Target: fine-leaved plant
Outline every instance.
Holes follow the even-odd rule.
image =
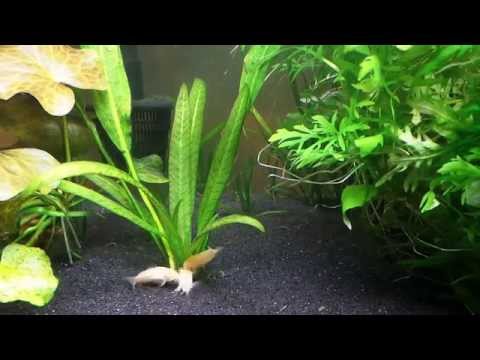
[[[283,179],[323,186],[327,184],[338,186],[342,192],[340,200],[345,224],[352,228],[349,212],[355,208],[362,208],[365,218],[377,235],[386,240],[384,250],[417,274],[439,278],[473,311],[480,310],[480,273],[477,262],[479,252],[478,203],[480,153],[478,149],[479,81],[480,47],[470,45],[381,45],[311,45],[307,46],[284,46],[271,71],[287,72],[297,101],[296,123],[290,127],[277,130],[270,139],[276,153],[281,153],[285,162],[281,174]],[[313,181],[305,177],[305,173],[321,176]]]

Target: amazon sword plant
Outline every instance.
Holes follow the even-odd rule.
[[[239,223],[250,225],[263,232],[265,228],[256,219],[243,215],[230,215],[218,219],[217,210],[234,165],[244,121],[267,76],[268,60],[274,56],[278,46],[254,46],[246,56],[238,96],[221,133],[199,206],[198,217],[194,219],[199,154],[202,137],[203,120],[206,97],[206,86],[202,80],[196,79],[189,92],[186,84],[182,85],[176,103],[175,116],[171,132],[168,167],[168,181],[161,173],[161,158],[155,155],[140,159],[134,159],[131,154],[131,99],[128,81],[123,64],[119,45],[83,45],[82,49],[93,50],[102,62],[107,88],[93,91],[93,103],[97,117],[112,141],[122,154],[125,160],[127,172],[116,168],[101,141],[94,123],[78,100],[76,104],[108,164],[88,161],[75,161],[62,164],[35,179],[23,193],[23,197],[43,189],[50,189],[53,183],[62,191],[91,201],[139,226],[150,233],[155,243],[168,260],[169,268],[151,268],[131,279],[133,284],[151,281],[163,284],[171,280],[179,284],[178,290],[188,293],[192,286],[194,273],[214,258],[218,249],[208,249],[208,236],[211,231],[228,224]],[[169,182],[169,205],[165,205],[145,187],[144,183],[162,183]],[[97,191],[65,179],[84,175],[102,191]],[[132,190],[138,191],[139,197],[134,196]]]

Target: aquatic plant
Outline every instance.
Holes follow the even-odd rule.
[[[64,250],[70,264],[73,264],[74,258],[80,258],[81,256],[78,252],[82,247],[80,239],[79,232],[86,223],[81,220],[88,216],[88,212],[80,209],[80,205],[83,200],[71,195],[63,193],[55,189],[46,194],[36,193],[27,198],[23,199],[20,205],[16,210],[17,225],[14,238],[12,242],[29,246],[33,246],[40,247],[45,250],[47,254],[54,253],[54,248],[58,249],[55,243],[61,236],[64,244]]]
[[[234,191],[238,200],[239,200],[241,206],[242,212],[247,214],[252,212],[254,206],[252,196],[253,196],[252,191],[253,192],[252,186],[254,171],[256,163],[252,158],[249,158],[243,169],[238,173],[235,179],[234,184]]]
[[[1,45],[0,50],[0,70],[1,78],[0,99],[6,100],[19,93],[27,93],[35,97],[46,111],[52,115],[63,116],[67,114],[73,109],[75,102],[74,92],[67,85],[82,89],[90,89],[105,90],[106,84],[101,62],[96,53],[90,50],[82,50],[62,45]]]
[[[43,194],[33,194],[26,196],[21,195],[31,181],[59,165],[58,161],[45,151],[31,148],[0,150],[0,198],[5,236],[17,231],[17,235],[14,239],[6,238],[11,244],[4,247],[0,267],[0,302],[23,300],[38,306],[45,305],[52,297],[58,283],[53,274],[48,257],[42,249],[34,248],[42,235],[51,232],[46,247],[56,233],[57,218],[60,221],[68,255],[72,262],[72,251],[69,245],[68,234],[70,230],[78,244],[76,232],[70,221],[71,217],[86,216],[86,212],[76,211],[69,211],[71,206],[78,204],[78,199],[52,190],[57,187],[59,181],[44,184],[40,190]],[[105,87],[101,65],[93,52],[79,50],[64,46],[10,45],[0,47],[0,99],[7,100],[19,93],[28,93],[34,96],[45,110],[54,116],[63,116],[70,112],[75,102],[72,90],[63,84],[67,84],[86,89],[101,89]],[[63,117],[65,149],[67,161],[71,158],[67,126],[67,119]]]
[[[324,85],[325,81],[318,78],[315,69],[320,63],[325,64],[317,50],[318,46],[313,45],[303,46],[277,46],[263,62],[267,70],[266,81],[274,72],[280,72],[287,75],[294,99],[298,109],[298,113],[288,114],[286,118],[281,120],[280,127],[290,128],[293,126],[304,122],[304,114],[308,113],[314,115],[318,109],[318,101],[324,89],[320,84]],[[335,189],[317,186],[312,183],[320,180],[318,174],[307,171],[297,170],[295,179],[286,178],[273,172],[269,177],[270,183],[266,190],[273,198],[282,195],[296,198],[308,205],[316,206],[335,195]],[[253,105],[251,111],[259,126],[266,145],[259,153],[258,162],[261,166],[281,171],[286,160],[285,152],[276,150],[268,141],[273,134],[273,130],[267,121]],[[268,164],[264,162],[263,158],[267,153],[267,149],[269,154]],[[250,51],[250,46],[239,47],[245,52]],[[326,91],[326,95],[330,96],[331,92]],[[298,84],[303,81],[302,85]]]
[[[237,99],[224,126],[215,153],[199,206],[195,237],[192,236],[193,218],[199,155],[206,91],[205,83],[197,78],[189,92],[186,85],[182,85],[176,104],[175,115],[170,142],[169,175],[169,203],[168,207],[145,187],[143,183],[166,183],[166,179],[159,171],[161,159],[155,156],[135,160],[131,154],[130,91],[118,46],[85,45],[81,47],[96,52],[104,67],[107,90],[93,91],[93,103],[97,117],[112,141],[123,155],[127,168],[126,172],[115,167],[99,138],[95,125],[85,110],[84,106],[77,100],[77,107],[90,130],[108,164],[88,161],[73,161],[58,166],[47,174],[36,179],[22,195],[27,196],[41,190],[44,185],[59,181],[58,190],[92,201],[148,231],[161,252],[168,260],[170,269],[178,273],[179,289],[188,292],[191,288],[194,272],[212,260],[217,251],[208,248],[208,233],[220,227],[232,223],[243,223],[264,231],[263,227],[256,219],[243,215],[230,215],[218,219],[217,209],[233,168],[244,119],[260,89],[268,69],[260,60],[268,56],[276,46],[255,46],[246,58]],[[76,176],[85,176],[100,188],[101,193],[64,179]],[[132,188],[138,191],[139,199],[132,194]]]
[[[374,46],[360,45],[318,46],[285,46],[283,50],[284,57],[275,66],[274,70],[288,72],[293,80],[305,76],[312,87],[303,94],[297,86],[298,122],[291,127],[277,130],[270,140],[278,152],[283,152],[286,160],[283,172],[286,181],[339,186],[342,191],[341,200],[342,213],[346,226],[352,228],[348,213],[355,208],[362,208],[365,217],[377,235],[385,240],[385,253],[392,255],[415,274],[433,278],[451,287],[456,296],[472,311],[480,311],[479,283],[480,273],[477,265],[479,236],[477,200],[479,155],[478,148],[478,87],[480,50],[478,46],[399,45],[395,46]],[[314,182],[297,175],[301,171],[322,176]]]
[[[50,301],[59,282],[54,276],[50,266],[50,260],[43,250],[19,244],[11,243],[3,248],[0,264],[0,302],[7,302],[20,300],[29,302],[38,306],[44,305]],[[9,240],[7,236],[15,231],[19,210],[25,202],[13,198],[18,194],[39,174],[43,173],[58,165],[57,161],[47,153],[37,149],[14,149],[0,151],[0,191],[3,232],[5,232],[3,241]],[[34,232],[37,237],[45,228],[46,214],[41,223],[36,224],[35,228],[26,229],[26,236]]]

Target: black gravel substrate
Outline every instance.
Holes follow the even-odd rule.
[[[125,221],[111,215],[96,216],[90,219],[83,259],[72,265],[60,264],[56,266],[60,284],[54,300],[45,308],[36,308],[24,303],[0,304],[0,314],[228,314],[442,314],[457,313],[461,310],[442,304],[428,303],[422,295],[422,288],[417,291],[403,281],[393,282],[398,275],[391,273],[385,265],[365,253],[361,235],[349,231],[343,224],[338,210],[314,210],[293,200],[282,200],[274,204],[270,199],[257,199],[257,211],[274,210],[287,210],[283,213],[260,217],[267,230],[266,236],[245,225],[231,225],[215,232],[212,237],[212,246],[224,246],[223,250],[202,275],[200,283],[186,296],[173,292],[174,286],[138,288],[134,290],[124,279],[152,266],[158,266],[158,253],[147,234]],[[225,201],[225,208],[234,207],[235,202]]]

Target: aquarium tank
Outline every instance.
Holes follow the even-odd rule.
[[[476,314],[480,312],[480,48],[476,45],[0,45],[0,314],[124,314],[189,315]]]

